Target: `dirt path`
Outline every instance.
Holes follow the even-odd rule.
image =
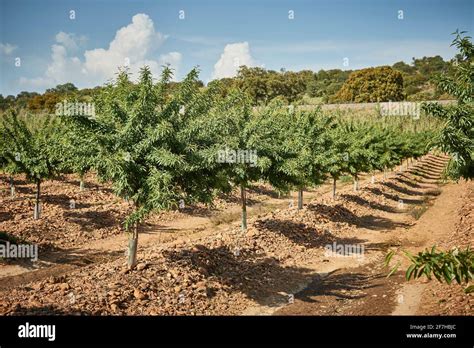
[[[410,240],[404,243],[405,248],[413,253],[437,244],[445,237],[453,233],[457,219],[457,212],[462,204],[464,194],[466,191],[466,183],[462,184],[449,184],[444,188],[442,193],[435,202],[433,206],[428,209],[415,226],[409,230]],[[392,313],[394,315],[412,315],[416,313],[426,284],[423,280],[415,282],[406,282],[397,292],[398,296],[406,300],[400,301]]]

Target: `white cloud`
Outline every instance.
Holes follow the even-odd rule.
[[[51,62],[42,77],[30,79],[21,77],[20,85],[38,88],[46,88],[67,82],[72,82],[80,87],[101,85],[108,80],[114,77],[120,67],[127,66],[133,78],[138,76],[139,71],[144,65],[148,65],[154,75],[159,74],[162,65],[168,63],[173,69],[178,70],[182,58],[180,52],[171,52],[160,56],[156,60],[150,56],[160,47],[167,37],[155,30],[153,22],[147,14],[137,14],[132,17],[132,22],[126,26],[119,29],[107,48],[98,48],[84,51],[84,59],[72,55],[84,42],[85,38],[62,32],[56,34],[56,44],[52,45]]]
[[[153,21],[145,14],[138,14],[132,17],[132,23],[118,30],[108,49],[100,48],[84,52],[85,59],[84,68],[85,72],[95,75],[99,78],[105,79],[113,77],[119,66],[128,65],[132,74],[136,74],[143,65],[149,53],[158,48],[163,43],[166,38],[163,34],[155,31]],[[158,62],[148,60],[153,73],[157,73]]]
[[[167,65],[172,69],[173,73],[173,80],[176,80],[176,78],[179,73],[179,67],[182,60],[182,54],[178,52],[169,52],[171,53],[164,54],[159,57],[159,65],[162,66]]]
[[[76,57],[69,57],[65,46],[57,44],[53,44],[51,48],[51,62],[48,66],[43,76],[32,79],[21,77],[19,81],[20,85],[38,89],[51,87],[68,82],[72,82],[76,84],[85,80],[81,73],[82,67],[81,61]]]
[[[86,41],[86,37],[84,36],[77,37],[75,34],[71,33],[66,33],[61,31],[55,36],[56,42],[60,44],[65,47],[68,51],[73,52],[78,50],[80,46],[82,46]]]
[[[13,51],[17,49],[19,47],[10,44],[8,43],[2,44],[4,43],[0,43],[0,52],[5,55],[9,55],[14,52]]]
[[[238,71],[239,67],[245,65],[249,67],[252,67],[257,65],[255,61],[250,54],[250,50],[248,42],[242,42],[238,43],[227,44],[224,49],[223,53],[221,54],[220,58],[214,66],[214,70],[212,74],[212,79],[217,79],[227,77],[231,77],[236,76]]]

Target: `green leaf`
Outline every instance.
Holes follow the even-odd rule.
[[[469,285],[471,286],[466,287],[464,290],[465,293],[468,294],[474,292],[474,285]]]
[[[411,278],[413,272],[416,268],[416,264],[411,264],[413,265],[410,265],[406,272],[406,273],[405,277],[408,282]]]
[[[391,270],[388,274],[386,278],[387,278],[394,274],[398,269],[401,264],[402,263],[398,262],[397,263]]]

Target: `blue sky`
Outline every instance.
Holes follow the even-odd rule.
[[[470,0],[277,0],[184,0],[175,1],[153,0],[75,0],[1,0],[0,44],[1,72],[0,94],[16,94],[23,90],[41,92],[58,84],[70,81],[81,87],[101,85],[114,76],[118,66],[127,65],[135,76],[140,66],[148,64],[157,75],[163,64],[170,64],[179,80],[195,65],[201,68],[200,78],[206,82],[214,78],[234,75],[238,65],[260,66],[277,70],[283,67],[288,70],[341,68],[352,69],[393,63],[402,60],[410,62],[413,57],[440,55],[447,60],[454,55],[454,50],[449,47],[452,39],[451,33],[457,29],[466,30],[472,35],[474,2]],[[21,66],[15,66],[16,58],[20,58]],[[399,19],[399,10],[403,11],[403,19]],[[71,9],[75,15],[74,19],[70,18]]]

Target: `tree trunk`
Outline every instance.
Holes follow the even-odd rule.
[[[80,177],[80,191],[83,191],[85,186],[84,183],[84,174],[81,174]]]
[[[40,179],[36,179],[36,187],[37,185],[36,193],[34,211],[34,219],[36,220],[40,218],[41,209],[40,204],[40,189],[41,181]]]
[[[371,178],[371,184],[374,184],[375,182],[375,174],[373,171]]]
[[[133,231],[130,235],[129,237],[128,254],[128,260],[127,264],[129,269],[133,269],[136,265],[137,261],[137,255],[138,235],[138,231],[139,223],[137,220],[134,224]]]
[[[301,188],[298,192],[298,210],[301,210],[303,207],[303,191]]]
[[[353,185],[354,191],[356,191],[357,192],[359,188],[359,185],[357,173],[355,176],[354,174],[354,180]]]
[[[13,176],[10,176],[10,185],[11,197],[13,198],[15,195],[15,189]]]
[[[332,194],[332,198],[335,199],[336,197],[336,179],[337,178],[333,177],[333,181]]]
[[[244,185],[241,185],[241,194],[242,212],[242,219],[241,228],[244,233],[247,229],[247,219],[246,200],[246,193]]]
[[[385,181],[387,178],[387,170],[388,169],[384,168],[384,176],[383,177]]]

